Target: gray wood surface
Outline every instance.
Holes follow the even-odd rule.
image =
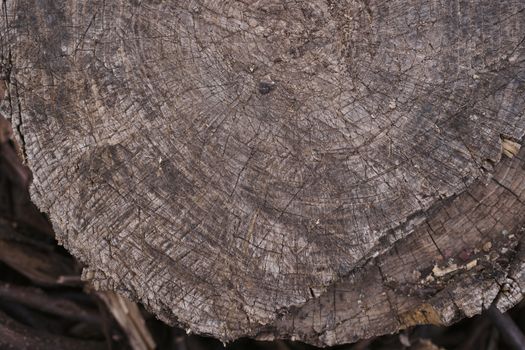
[[[83,275],[98,288],[115,290],[141,302],[165,321],[227,340],[247,335],[260,338],[287,337],[321,345],[348,342],[426,322],[445,324],[480,312],[495,300],[503,310],[519,301],[524,280],[519,242],[525,220],[525,153],[519,149],[525,132],[525,1],[517,0],[284,1],[242,1],[4,0],[1,27],[2,72],[8,79],[7,98],[2,107],[10,116],[26,159],[33,172],[32,198],[51,219],[61,243],[88,266]]]

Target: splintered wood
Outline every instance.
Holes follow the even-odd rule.
[[[227,341],[246,336],[263,339],[288,338],[320,345],[340,344],[394,331],[418,323],[448,323],[479,313],[494,302],[502,311],[519,301],[525,280],[521,250],[525,203],[525,153],[521,146],[525,132],[525,5],[522,0],[423,1],[419,0],[367,1],[175,1],[73,0],[51,1],[7,0],[3,9],[0,36],[8,93],[2,104],[33,173],[32,200],[50,217],[60,242],[88,266],[82,275],[98,289],[115,291],[142,303],[164,321]]]

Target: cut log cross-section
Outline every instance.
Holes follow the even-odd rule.
[[[162,320],[228,341],[242,336],[297,339],[319,345],[344,343],[423,323],[447,324],[482,311],[494,302],[503,311],[519,301],[525,284],[525,253],[519,244],[525,223],[525,150],[519,150],[525,134],[525,4],[524,0],[392,0],[237,1],[9,0],[3,2],[1,37],[2,71],[8,87],[2,111],[12,122],[26,160],[33,172],[32,199],[51,219],[59,241],[87,266],[83,274],[96,288],[114,290],[141,302]]]

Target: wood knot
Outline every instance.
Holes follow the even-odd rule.
[[[271,82],[261,81],[258,86],[258,90],[260,94],[264,95],[269,93],[275,89],[275,82]]]

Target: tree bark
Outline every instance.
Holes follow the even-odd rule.
[[[520,301],[525,280],[521,242],[525,217],[525,150],[520,150],[525,131],[525,1],[462,0],[325,1],[140,1],[8,0],[3,2],[1,37],[2,73],[8,84],[2,110],[9,115],[26,160],[33,172],[32,199],[51,219],[59,241],[88,266],[82,275],[101,290],[115,290],[141,302],[163,320],[228,341],[242,336],[297,339],[314,344],[328,345],[354,341],[421,323],[447,324],[482,311],[494,302],[502,311]]]

